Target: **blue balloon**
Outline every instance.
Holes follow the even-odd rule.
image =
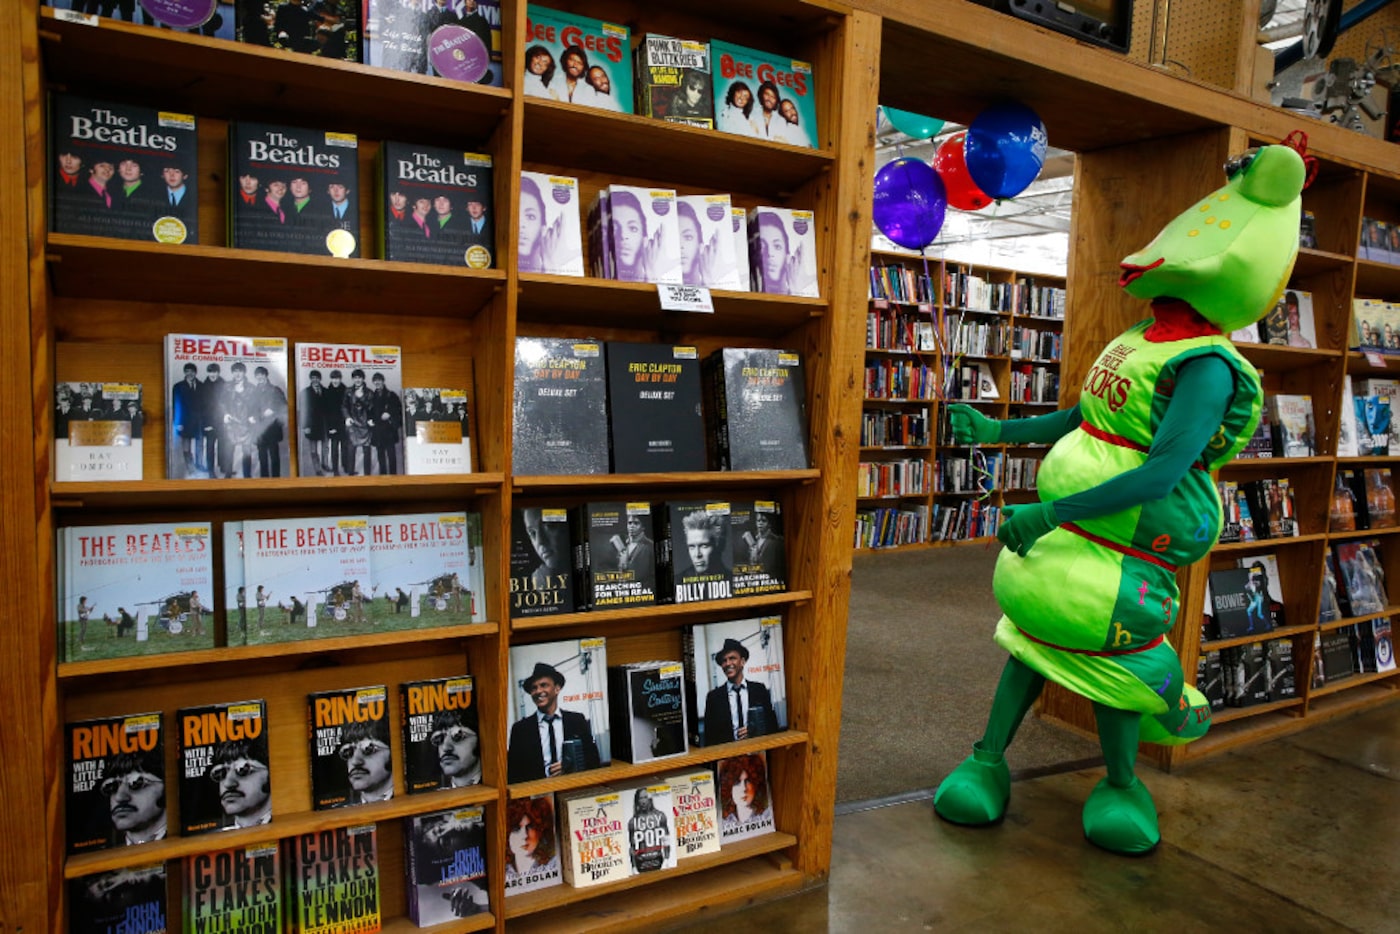
[[[914,140],[926,140],[936,135],[944,127],[944,120],[881,105],[880,109],[887,122],[900,132]]]
[[[919,250],[930,244],[937,236],[944,222],[947,205],[946,191],[942,181],[930,165],[915,158],[901,156],[879,168],[874,180],[873,218],[877,227],[888,239],[906,249]]]
[[[976,185],[985,193],[995,199],[1011,198],[1020,193],[1039,175],[1044,163],[1048,138],[1043,122],[1032,109],[1022,104],[1013,102],[994,105],[981,112],[968,127],[964,147],[965,159],[968,171]]]

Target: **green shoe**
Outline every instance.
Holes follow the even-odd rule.
[[[1086,801],[1083,811],[1083,823],[1085,835],[1090,842],[1106,850],[1123,855],[1145,855],[1154,850],[1160,841],[1157,814],[1150,793],[1143,783],[1135,777],[1131,785],[1125,788],[1111,785],[1106,777],[1100,781]]]
[[[952,823],[969,826],[982,826],[997,823],[1004,817],[1009,799],[1010,787],[1009,769],[1002,754],[983,750],[980,743],[974,743],[974,752],[947,776],[937,789],[934,798],[934,809],[939,816]]]

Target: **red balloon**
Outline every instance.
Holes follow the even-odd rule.
[[[946,139],[938,148],[932,162],[933,167],[944,184],[949,205],[964,211],[976,211],[992,203],[992,199],[979,188],[972,178],[966,166],[964,148],[965,132],[959,132]]]

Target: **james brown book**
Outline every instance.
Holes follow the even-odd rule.
[[[572,510],[575,585],[580,609],[598,609],[645,605],[656,603],[656,563],[655,532],[651,504],[646,502],[585,503]]]

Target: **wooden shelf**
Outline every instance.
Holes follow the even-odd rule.
[[[1250,552],[1270,549],[1279,547],[1313,543],[1327,539],[1326,533],[1310,533],[1297,536],[1280,537],[1238,542],[1222,543],[1216,545],[1211,553],[1230,553],[1244,551]]]
[[[1393,681],[1399,673],[1396,669],[1384,672],[1374,673],[1356,673],[1338,680],[1331,681],[1320,687],[1312,688],[1309,694],[1310,698],[1319,698],[1343,692],[1353,688],[1361,687],[1379,682]],[[1389,689],[1394,693],[1395,685],[1390,685]]]
[[[494,914],[487,912],[466,918],[427,927],[420,927],[404,916],[385,920],[380,930],[384,934],[416,934],[421,931],[430,934],[469,934],[476,931],[490,930],[496,927],[496,919]]]
[[[1352,256],[1309,248],[1300,248],[1293,272],[1294,280],[1343,269],[1351,265],[1353,261]]]
[[[501,493],[503,474],[484,472],[455,475],[360,477],[303,477],[238,480],[147,480],[128,482],[50,482],[50,493],[55,509],[143,510],[204,508],[229,505],[252,507],[292,505],[317,505],[351,502],[388,503],[456,499]]]
[[[1304,699],[1300,696],[1243,707],[1227,707],[1212,713],[1212,726],[1219,724],[1242,720],[1251,717],[1275,713],[1297,707],[1301,707],[1304,703]]]
[[[1355,291],[1356,297],[1367,298],[1377,298],[1393,301],[1400,296],[1400,264],[1391,264],[1362,259],[1356,261],[1356,276]]]
[[[691,488],[725,489],[765,485],[775,486],[811,482],[819,478],[820,472],[814,468],[800,470],[778,471],[715,471],[676,473],[616,474],[541,476],[515,476],[510,483],[515,492],[534,496],[573,490],[586,492],[628,491],[643,487],[671,490]]]
[[[1200,643],[1200,652],[1218,651],[1228,648],[1249,644],[1270,641],[1311,632],[1318,628],[1317,624],[1311,623],[1281,627],[1261,634],[1251,634],[1243,636],[1208,640]]]
[[[875,495],[856,495],[857,502],[884,501],[925,498],[931,495],[933,491],[919,491],[921,492]]]
[[[1375,537],[1382,538],[1400,533],[1400,527],[1386,527],[1380,528],[1335,531],[1328,532],[1328,540],[1339,541],[1348,541]]]
[[[1366,353],[1359,350],[1348,350],[1346,372],[1355,376],[1387,376],[1393,374],[1400,366],[1400,353],[1387,354],[1376,352]],[[1379,365],[1371,363],[1370,356],[1375,356],[1380,361]]]
[[[862,446],[860,449],[861,453],[882,453],[916,451],[931,451],[933,446],[927,445],[887,445],[885,446]]]
[[[1235,344],[1245,358],[1261,370],[1283,372],[1323,364],[1329,364],[1343,356],[1342,351],[1336,350],[1299,348],[1276,345],[1251,343]]]
[[[1304,467],[1331,466],[1334,458],[1326,456],[1285,458],[1281,457],[1246,458],[1236,458],[1225,465],[1221,471],[1226,473],[1245,472],[1277,472],[1291,468]]]
[[[879,404],[902,405],[914,404],[929,405],[941,401],[935,398],[926,399],[908,398],[889,398],[867,397],[863,401],[868,404]],[[955,402],[961,400],[946,400],[949,402]]]
[[[292,301],[302,308],[341,313],[408,313],[463,320],[472,318],[505,284],[503,269],[474,270],[369,259],[347,259],[197,245],[178,246],[67,234],[49,234],[46,259],[55,294],[72,298],[91,298],[149,302],[206,304],[213,295],[221,304],[252,308],[284,308]],[[315,281],[317,288],[306,288],[308,281]],[[413,302],[406,305],[404,296],[413,296]]]
[[[1323,632],[1336,630],[1352,625],[1365,622],[1384,617],[1400,614],[1400,606],[1394,605],[1387,605],[1384,609],[1378,612],[1342,618],[1318,624],[1316,628]]]
[[[690,616],[713,611],[732,612],[737,615],[746,610],[776,608],[801,603],[811,599],[813,595],[811,591],[786,591],[777,593],[718,601],[704,601],[692,603],[651,605],[629,609],[609,610],[519,618],[509,621],[512,632],[544,631],[583,626],[599,627],[630,621],[656,621],[658,625],[673,625]]]

